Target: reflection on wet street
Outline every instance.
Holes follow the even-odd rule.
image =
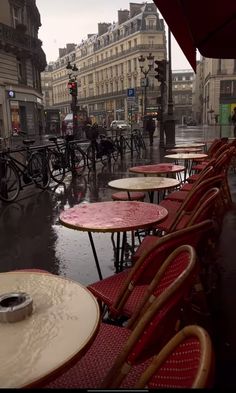
[[[59,213],[77,204],[111,200],[111,194],[115,191],[108,187],[108,181],[129,176],[128,167],[144,164],[163,162],[164,151],[159,152],[159,140],[156,136],[154,146],[142,152],[139,157],[136,152],[132,159],[129,152],[122,159],[105,166],[100,163],[97,164],[96,172],[86,172],[83,176],[73,179],[68,175],[64,184],[53,187],[47,191],[41,191],[30,186],[20,193],[17,202],[6,205],[0,205],[0,221],[1,235],[0,240],[1,272],[24,268],[38,268],[45,269],[53,273],[65,276],[86,284],[99,280],[87,232],[77,231],[63,227],[59,222]],[[102,272],[103,278],[114,272],[114,254],[111,239],[111,234],[94,234],[94,240]],[[193,139],[193,133],[188,130],[178,129],[176,140],[177,144],[184,142],[189,138]],[[194,129],[194,141],[204,139],[203,130]]]
[[[72,179],[71,175],[68,175],[64,183],[42,192],[32,186],[22,191],[16,202],[1,206],[0,220],[1,236],[0,240],[1,260],[1,272],[24,268],[39,268],[77,280],[83,284],[87,284],[98,279],[97,272],[87,232],[82,232],[66,228],[59,223],[59,216],[62,211],[77,204],[111,200],[112,191],[108,186],[108,182],[114,179],[128,176],[128,168],[142,163],[156,162],[159,151],[147,151],[141,156],[132,158],[125,156],[122,161],[113,162],[107,167],[98,162],[96,172],[86,172],[83,176]],[[103,276],[106,277],[114,272],[114,254],[111,239],[111,234],[100,233],[93,236],[99,259]],[[153,162],[151,156],[156,156]]]
[[[0,272],[26,268],[41,268],[53,273],[67,277],[86,285],[99,279],[87,232],[76,231],[62,226],[59,222],[59,216],[61,212],[77,204],[83,204],[102,201],[110,201],[113,191],[107,184],[112,180],[135,175],[128,171],[129,167],[140,165],[151,164],[168,161],[164,157],[165,152],[159,150],[159,141],[156,136],[153,148],[148,147],[139,157],[136,152],[132,159],[129,152],[123,159],[105,166],[100,163],[97,164],[96,172],[85,172],[84,176],[73,179],[68,175],[64,184],[43,192],[30,186],[20,193],[17,202],[9,204],[0,204]],[[234,203],[233,208],[226,212],[216,254],[217,277],[213,277],[212,289],[211,312],[210,324],[213,328],[211,332],[217,357],[216,386],[223,387],[235,387],[236,342],[235,337],[236,321],[234,307],[236,292],[235,280],[236,276],[235,263],[235,250],[234,246],[236,239],[236,212],[235,208],[236,194],[236,187],[235,172],[231,171],[229,178],[231,192]],[[94,240],[103,277],[107,277],[115,272],[114,263],[114,255],[110,233],[94,233]],[[211,140],[220,135],[207,133],[203,129],[195,128],[191,129],[176,129],[176,143],[185,143],[191,141]],[[203,326],[209,323],[209,319],[203,319]]]

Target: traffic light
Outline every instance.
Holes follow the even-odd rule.
[[[77,96],[77,82],[73,81],[69,81],[68,85],[69,91],[69,93],[73,96]]]
[[[156,80],[157,78],[159,82],[165,82],[166,80],[166,60],[155,60],[156,68],[154,68],[154,70],[157,74],[155,76]]]

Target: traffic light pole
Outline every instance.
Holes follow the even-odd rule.
[[[77,110],[77,95],[72,95],[72,102],[71,107],[73,115],[73,135],[76,136],[77,134],[78,123]]]
[[[159,145],[160,147],[164,147],[165,143],[164,142],[164,97],[165,87],[165,83],[163,80],[160,85],[161,100],[160,111],[160,136]]]
[[[169,27],[168,29],[168,50],[169,54],[168,75],[168,106],[167,117],[165,121],[166,146],[169,147],[173,147],[175,144],[175,122],[173,110],[172,88],[172,77],[171,56],[171,33]]]

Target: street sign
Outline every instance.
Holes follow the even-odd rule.
[[[127,97],[127,101],[132,103],[133,102],[134,104],[135,100],[135,97]]]
[[[135,96],[135,89],[134,88],[130,88],[128,89],[127,90],[127,97],[130,98],[132,97],[133,99]]]

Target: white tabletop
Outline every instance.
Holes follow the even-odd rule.
[[[17,291],[27,292],[33,299],[33,313],[27,319],[13,323],[0,322],[0,388],[18,388],[36,384],[56,370],[66,367],[67,363],[80,357],[91,342],[99,326],[100,315],[98,303],[90,291],[78,283],[55,275],[50,274],[23,272],[12,272],[8,273],[0,273],[0,290],[1,294]]]
[[[148,176],[146,177],[132,177],[119,179],[111,181],[108,184],[111,188],[130,191],[155,191],[167,189],[175,187],[179,185],[181,183],[176,179],[164,177],[154,177]]]
[[[175,160],[179,159],[188,160],[200,159],[207,158],[208,156],[207,154],[199,153],[174,153],[176,154],[165,155],[165,158],[173,159]]]

